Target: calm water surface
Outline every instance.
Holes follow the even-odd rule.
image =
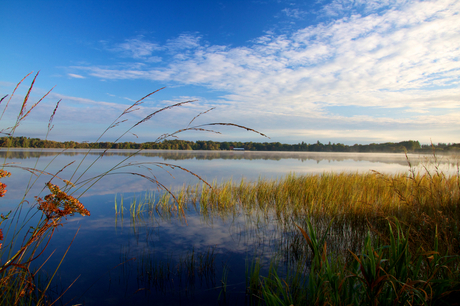
[[[127,214],[115,216],[114,201],[116,194],[119,202],[122,194],[125,207],[135,198],[139,200],[149,194],[157,198],[160,194],[155,183],[145,177],[154,178],[173,191],[185,185],[201,182],[197,177],[179,168],[183,168],[210,182],[253,180],[261,178],[278,179],[292,172],[298,175],[328,172],[367,172],[373,170],[386,173],[408,173],[409,167],[405,154],[256,152],[210,151],[145,151],[132,158],[127,159],[134,151],[109,151],[100,159],[101,150],[86,155],[84,150],[10,150],[10,152],[0,151],[0,157],[4,159],[12,176],[3,180],[9,187],[0,207],[1,214],[13,210],[22,198],[27,186],[31,186],[26,198],[32,206],[34,195],[45,195],[44,184],[50,179],[50,175],[35,176],[30,173],[30,168],[40,169],[64,179],[83,182],[115,167],[111,174],[98,181],[89,189],[82,187],[73,195],[81,195],[80,201],[92,212],[90,217],[72,216],[55,234],[42,259],[55,252],[42,269],[43,275],[51,275],[74,237],[72,244],[54,280],[51,292],[58,296],[74,281],[73,286],[65,293],[63,301],[88,305],[170,304],[198,305],[243,304],[248,302],[245,292],[245,272],[249,263],[256,257],[265,263],[285,249],[287,237],[273,220],[242,214],[204,217],[191,209],[185,218],[167,218],[163,216],[144,214],[133,219]],[[447,173],[456,173],[458,159],[452,156],[439,156],[438,160],[440,169]],[[424,165],[430,167],[429,156],[409,155],[411,166],[420,172]],[[224,282],[228,287],[223,291]]]

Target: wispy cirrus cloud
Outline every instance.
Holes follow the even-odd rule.
[[[297,19],[301,19],[308,15],[308,12],[297,8],[286,8],[281,11],[288,17]]]
[[[151,63],[161,62],[161,57],[152,55],[154,53],[163,50],[164,48],[155,43],[149,42],[145,40],[143,36],[139,36],[139,37],[131,39],[126,39],[125,42],[116,45],[115,47],[111,48],[112,51],[117,52],[127,57],[131,57],[135,59],[139,59]]]
[[[73,78],[75,78],[84,79],[85,77],[81,75],[70,73],[67,75]]]
[[[339,16],[346,15],[367,14],[376,13],[384,9],[399,9],[410,2],[406,0],[334,0],[329,3],[323,6],[322,8],[318,13],[321,15],[323,15],[335,17]]]
[[[166,46],[169,50],[174,51],[186,49],[193,49],[201,46],[200,45],[201,36],[198,35],[198,33],[194,33],[196,34],[182,34],[178,37],[167,41]]]

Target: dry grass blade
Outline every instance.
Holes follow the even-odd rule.
[[[187,126],[188,127],[190,126],[192,122],[202,115],[207,113],[215,109],[215,107],[212,108],[200,113],[193,118],[189,123]]]
[[[24,239],[23,244],[16,253],[12,256],[4,263],[0,267],[0,274],[1,274],[12,266],[24,268],[20,266],[28,265],[31,262],[37,258],[44,252],[50,241],[52,237],[56,227],[50,227],[51,223],[47,221],[42,227],[40,227],[32,232],[30,237],[25,236]],[[35,251],[33,251],[29,258],[21,265],[16,262],[21,260],[26,252],[28,251],[30,246],[35,242],[42,240],[45,236],[49,229],[52,233],[49,235],[45,246],[42,250],[39,255],[35,255]]]
[[[58,298],[56,298],[54,302],[49,305],[50,306],[54,305],[56,302],[60,301],[60,300],[63,296],[75,283],[80,277],[82,275],[78,275],[80,276],[77,276],[75,280],[64,290]]]
[[[52,122],[54,118],[56,112],[62,99],[58,101],[55,107],[51,116],[50,117],[48,125],[48,133],[52,130],[53,126],[52,127]]]
[[[61,172],[66,168],[76,162],[75,161],[75,160],[62,167],[57,173],[56,171],[56,175],[55,173],[48,182],[49,183]],[[62,180],[65,182],[66,182],[66,180]]]
[[[119,116],[119,118],[125,114],[129,113],[135,110],[134,107],[139,105],[143,103],[142,101],[152,95],[160,91],[161,90],[165,89],[167,87],[163,87],[161,88],[156,90],[148,94],[142,98],[138,100],[132,105],[123,112],[121,116]]]
[[[164,134],[159,137],[155,140],[155,142],[159,142],[166,139],[170,137],[178,137],[174,135],[187,131],[196,131],[209,132],[218,134],[222,134],[220,132],[213,130],[200,128],[194,127],[189,127],[191,128],[186,128],[178,130],[173,133],[169,134]]]
[[[117,175],[120,174],[127,174],[141,177],[148,180],[149,181],[156,185],[157,185],[158,188],[164,190],[168,193],[173,197],[175,203],[179,203],[179,202],[176,196],[171,190],[155,178],[152,178],[140,173],[132,172],[118,172]],[[182,212],[185,217],[185,214],[182,210]]]
[[[211,185],[201,177],[197,174],[185,168],[178,165],[167,163],[157,162],[153,162],[155,163],[150,163],[159,168],[163,169],[163,167],[167,167],[171,169],[175,169],[176,168],[189,174],[194,176],[204,183],[209,187],[213,189]],[[129,167],[144,166],[148,163],[142,162],[137,162],[133,163],[129,163],[121,165],[120,166],[113,169],[113,171],[120,170],[118,169]],[[142,174],[137,174],[140,176],[146,178],[150,180],[150,179]],[[118,173],[111,173],[114,174],[120,174],[120,172],[116,172]],[[129,174],[133,174],[135,173],[127,172]],[[157,182],[156,179],[155,182]]]
[[[122,123],[128,120],[127,119],[125,120],[119,121],[122,116],[131,112],[135,111],[134,107],[135,107],[143,103],[142,101],[148,97],[161,90],[165,88],[166,87],[163,87],[150,93],[145,96],[134,103],[129,107],[124,110],[121,115],[118,116],[106,129],[98,138],[96,141],[97,142],[106,134],[108,130],[117,126],[121,123]],[[94,161],[92,163],[75,181],[79,181],[82,176],[94,165],[99,158],[102,158],[105,153],[108,150],[104,151],[102,155],[101,155]],[[74,173],[71,177],[70,180],[72,181],[78,170],[83,163],[89,153],[90,149],[87,153],[81,160]],[[133,126],[124,133],[113,142],[115,143],[131,130],[134,126]],[[134,153],[130,156],[133,156],[138,153]]]
[[[29,99],[30,95],[37,77],[38,77],[39,72],[38,71],[32,82],[24,99],[22,104],[21,109],[16,121],[15,125],[11,128],[11,132],[14,133],[15,129],[19,126],[20,122],[26,118],[31,112],[45,97],[49,95],[49,94],[54,88],[54,87],[50,90],[44,95],[35,103],[27,110],[27,103]],[[13,95],[9,98],[11,99]],[[18,84],[19,87],[19,85],[22,81]]]
[[[50,176],[53,178],[57,178],[62,181],[65,182],[66,180],[56,175],[64,169],[62,169],[57,173],[55,174],[45,171],[30,167],[21,166],[16,164],[5,164],[2,166],[6,167],[15,168],[19,168],[23,170],[27,171],[32,174],[36,176],[37,176],[40,174]],[[73,162],[69,163],[72,164]],[[65,166],[66,167],[69,165]]]
[[[6,95],[0,99],[0,105],[7,96],[8,98],[8,95]]]
[[[0,120],[1,120],[9,104],[17,89],[24,80],[31,74],[33,73],[31,72],[28,74],[18,83],[10,96],[9,100],[8,100],[7,104],[6,104],[1,116],[0,115]],[[7,96],[3,97],[6,98],[6,97]]]
[[[195,173],[187,169],[177,165],[175,165],[164,163],[159,163],[157,164],[167,166],[171,168],[173,168],[171,169],[177,168],[194,176],[204,183],[209,187],[212,189],[213,189],[211,185],[206,181],[198,175]]]
[[[209,124],[205,124],[194,127],[197,128],[204,126],[215,126],[219,125],[224,126],[232,126],[244,129],[248,131],[254,132],[262,136],[270,139],[270,137],[262,133],[251,128],[250,128],[240,125],[232,123],[207,123]]]
[[[34,108],[47,96],[48,96],[48,94],[55,88],[53,87],[52,89],[48,91],[45,95],[40,98],[40,100],[33,104],[31,108],[19,119],[22,120],[27,117]],[[32,88],[32,84],[31,87],[29,90]]]
[[[20,117],[22,117],[25,111],[30,94],[35,82],[37,77],[38,77],[39,72],[38,71],[34,78],[32,82],[24,99],[23,102],[19,116]]]
[[[142,98],[138,100],[129,107],[124,110],[121,115],[119,115],[109,127],[108,129],[112,128],[123,122],[127,121],[128,120],[118,121],[122,116],[137,110],[140,108],[136,108],[136,110],[134,107],[138,106],[143,103],[142,101],[148,97],[156,93],[165,88],[166,87],[163,87],[159,89],[152,92],[148,94]]]
[[[127,119],[123,119],[125,120],[115,122],[108,128],[113,128],[121,124],[122,123],[126,122],[127,121],[129,120]]]
[[[150,114],[135,124],[132,128],[136,127],[136,126],[145,122],[151,119],[156,114],[166,110],[186,104],[195,102],[198,100],[190,100],[188,101],[181,102],[171,105],[167,106],[156,111]]]
[[[72,240],[66,250],[59,264],[57,269],[54,272],[46,287],[43,291],[38,304],[42,304],[39,302],[43,302],[45,298],[45,294],[51,284],[52,279],[54,278],[59,267],[62,263],[67,254],[77,235],[80,229],[78,228]],[[74,284],[76,280],[64,291],[63,295],[73,284]],[[61,295],[60,297],[53,302],[50,306],[56,303],[56,301],[60,299],[63,296]],[[78,275],[77,280],[79,277]]]
[[[138,100],[130,106],[123,111],[109,126],[100,136],[97,141],[110,129],[115,127],[122,123],[127,121],[127,119],[119,121],[119,119],[125,115],[135,111],[139,109],[134,107],[138,106],[143,103],[142,101],[152,95],[167,87],[163,87],[161,88],[156,90],[150,93]]]
[[[117,142],[122,138],[122,137],[128,133],[134,128],[139,125],[149,120],[155,115],[163,111],[186,104],[196,102],[196,100],[190,100],[188,101],[181,102],[171,105],[167,106],[156,111],[148,115],[141,120],[139,121],[130,128],[119,137],[114,141]]]

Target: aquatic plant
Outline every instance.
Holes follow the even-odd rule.
[[[372,239],[373,235],[369,232],[365,239],[362,250],[357,253],[351,252],[353,258],[350,262],[335,254],[327,254],[326,243],[316,239],[316,234],[311,222],[307,219],[307,230],[299,228],[303,235],[308,246],[314,251],[310,263],[304,263],[310,267],[307,274],[302,274],[304,286],[300,290],[293,290],[293,284],[299,284],[298,280],[294,283],[292,278],[280,278],[274,269],[267,277],[259,277],[263,300],[266,305],[413,305],[453,305],[457,303],[460,292],[460,272],[458,268],[460,256],[456,255],[450,256],[439,252],[437,237],[431,249],[427,250],[420,248],[415,254],[409,251],[408,232],[404,232],[399,222],[395,220],[395,232],[390,222],[388,227],[391,234],[390,244],[384,244],[380,239]],[[314,252],[322,250],[319,254]]]
[[[192,290],[196,280],[204,281],[215,287],[216,268],[215,267],[215,247],[211,247],[203,252],[196,252],[192,247],[192,250],[183,255],[177,254],[170,254],[164,259],[160,259],[156,258],[156,254],[152,254],[148,252],[144,252],[137,258],[136,263],[137,277],[142,286],[146,290],[155,290],[161,292],[175,291],[184,290],[184,286],[188,290]],[[131,255],[126,254],[123,258],[127,258]]]
[[[220,184],[186,186],[175,196],[181,200],[184,212],[198,212],[204,222],[212,222],[212,218],[229,219],[245,216],[254,228],[263,228],[268,224],[274,225],[280,234],[276,249],[278,256],[270,265],[267,274],[263,274],[260,259],[256,258],[246,266],[246,284],[250,305],[277,305],[363,305],[390,304],[423,305],[454,304],[460,294],[460,252],[458,242],[460,191],[458,168],[456,174],[446,175],[438,169],[434,155],[435,165],[425,165],[421,172],[415,172],[408,160],[409,172],[400,174],[368,173],[327,173],[299,176],[292,174],[276,180],[242,181],[238,183],[227,181]],[[153,205],[151,213],[157,213],[159,217],[172,218],[170,200],[165,197],[163,202]],[[221,297],[228,291],[222,282]],[[223,271],[223,278],[227,279],[227,271]]]
[[[374,235],[378,235],[383,240],[389,242],[390,234],[387,225],[387,217],[396,217],[405,229],[410,231],[409,245],[414,251],[420,246],[427,248],[433,246],[435,228],[437,228],[441,251],[460,255],[460,216],[460,178],[458,174],[448,176],[439,171],[432,172],[426,167],[423,171],[394,174],[387,174],[374,172],[364,173],[329,173],[302,175],[291,174],[276,180],[261,179],[254,181],[241,180],[238,184],[228,181],[218,184],[214,181],[211,186],[203,184],[192,186],[186,186],[176,194],[180,201],[183,210],[194,209],[204,218],[232,218],[243,213],[248,216],[257,211],[263,213],[267,218],[274,215],[286,233],[296,230],[295,222],[302,225],[306,216],[310,217],[317,228],[325,228],[333,218],[328,238],[334,249],[337,244],[343,249],[360,250],[369,226]],[[175,206],[168,203],[174,199],[168,195],[162,198],[152,206],[158,215],[165,216],[174,212]],[[346,241],[347,247],[342,247]]]
[[[282,278],[275,263],[271,264],[267,277],[261,277],[261,263],[256,260],[246,268],[247,288],[253,304],[282,305],[301,304],[330,305],[423,304],[429,305],[454,303],[460,294],[460,248],[459,244],[460,208],[460,190],[458,166],[456,175],[446,175],[439,170],[434,154],[434,171],[427,165],[419,172],[414,171],[408,159],[409,172],[392,175],[374,172],[364,173],[328,173],[298,176],[292,174],[277,180],[242,181],[238,184],[228,181],[220,184],[187,186],[181,190],[184,210],[196,210],[204,220],[215,218],[227,219],[245,214],[257,225],[261,214],[270,222],[276,222],[278,231],[291,234],[281,237],[278,252],[294,267]],[[170,208],[166,201],[155,208],[166,216]]]

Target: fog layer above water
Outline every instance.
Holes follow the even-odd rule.
[[[59,177],[74,181],[83,174],[80,180],[92,178],[119,165],[110,175],[106,176],[86,192],[82,196],[98,195],[131,192],[141,192],[157,189],[156,185],[139,175],[156,179],[169,188],[176,190],[186,184],[201,183],[197,176],[206,181],[219,183],[230,179],[237,184],[240,180],[279,179],[290,173],[298,175],[317,174],[328,172],[356,172],[365,173],[371,171],[386,173],[409,173],[409,163],[417,171],[424,171],[424,165],[433,171],[436,164],[445,174],[455,174],[457,170],[458,157],[449,155],[433,157],[428,155],[406,154],[378,153],[336,153],[314,152],[271,152],[249,151],[183,151],[145,150],[130,158],[137,150],[110,150],[106,152],[102,150],[71,150],[51,149],[11,149],[8,151],[0,149],[0,157],[6,158],[7,170],[13,174],[8,180],[8,190],[7,197],[16,199],[21,198],[24,192],[24,182],[28,181],[32,174],[23,168],[35,168],[51,174],[59,173]],[[51,175],[45,175],[40,178],[31,194],[36,195]],[[83,173],[95,160],[96,163]],[[83,163],[78,167],[83,158]]]

